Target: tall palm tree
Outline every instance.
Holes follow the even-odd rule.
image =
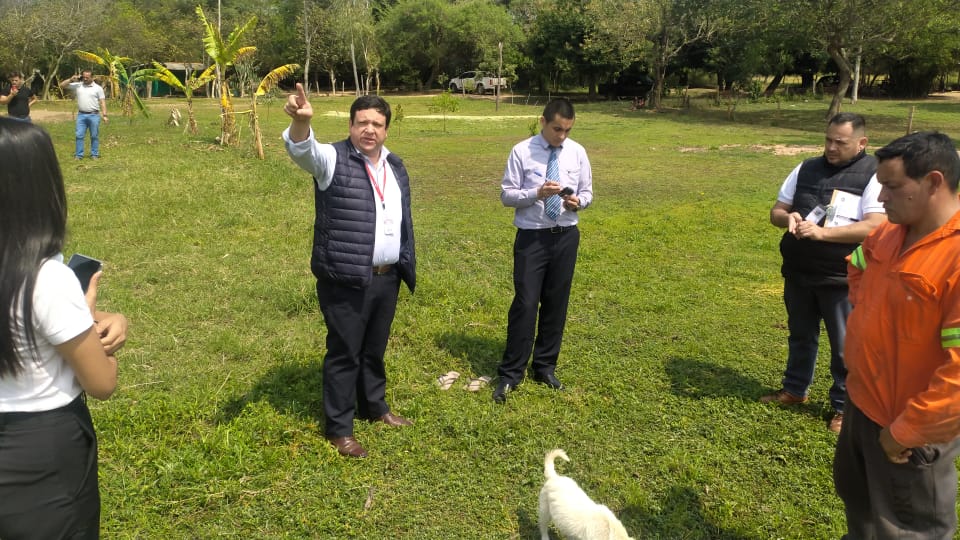
[[[218,27],[207,20],[200,5],[196,9],[197,14],[204,27],[205,33],[203,40],[205,51],[214,62],[215,69],[219,70],[221,77],[219,81],[221,112],[221,132],[220,143],[233,145],[238,143],[238,131],[229,87],[225,74],[228,68],[256,51],[256,47],[239,45],[248,31],[255,27],[257,19],[254,15],[243,25],[235,28],[224,41]]]
[[[161,63],[153,61],[155,78],[184,93],[187,99],[188,117],[188,123],[185,130],[193,135],[197,135],[199,131],[192,104],[193,92],[214,79],[216,64],[212,64],[198,75],[196,71],[189,72],[183,83],[167,68]]]

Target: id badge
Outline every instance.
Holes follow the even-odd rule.
[[[383,222],[383,231],[385,235],[391,236],[395,234],[394,229],[394,221],[386,217]]]
[[[823,207],[822,205],[819,205],[813,209],[803,220],[814,223],[818,223],[828,214],[828,209]]]

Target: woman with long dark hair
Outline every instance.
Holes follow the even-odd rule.
[[[107,400],[117,385],[117,360],[113,355],[125,342],[127,322],[121,315],[95,311],[98,274],[94,276],[85,297],[75,273],[62,262],[67,210],[62,176],[50,137],[43,129],[31,124],[0,118],[0,501],[0,538],[6,540],[26,538],[99,538],[100,501],[97,476],[97,442],[85,395]]]

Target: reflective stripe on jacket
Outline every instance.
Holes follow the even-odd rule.
[[[943,226],[900,253],[906,233],[906,227],[886,222],[877,227],[848,259],[850,298],[853,308],[847,324],[845,359],[848,370],[846,382],[849,398],[870,418],[882,426],[889,426],[896,441],[909,447],[948,442],[960,436],[960,215],[959,211]]]

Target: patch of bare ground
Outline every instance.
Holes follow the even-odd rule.
[[[727,150],[745,148],[757,152],[771,152],[776,155],[785,155],[790,156],[802,154],[816,154],[822,151],[822,147],[818,146],[802,145],[797,146],[793,145],[784,145],[780,144],[776,145],[747,145],[731,144],[729,145],[721,145],[716,148],[720,150]],[[679,152],[686,153],[704,153],[710,151],[712,148],[702,147],[681,147]]]
[[[960,92],[945,92],[943,93],[931,93],[928,97],[935,99],[955,101],[960,101]]]
[[[72,112],[52,111],[42,110],[34,108],[30,112],[31,119],[35,122],[39,121],[44,122],[70,121],[74,119],[74,115]]]

